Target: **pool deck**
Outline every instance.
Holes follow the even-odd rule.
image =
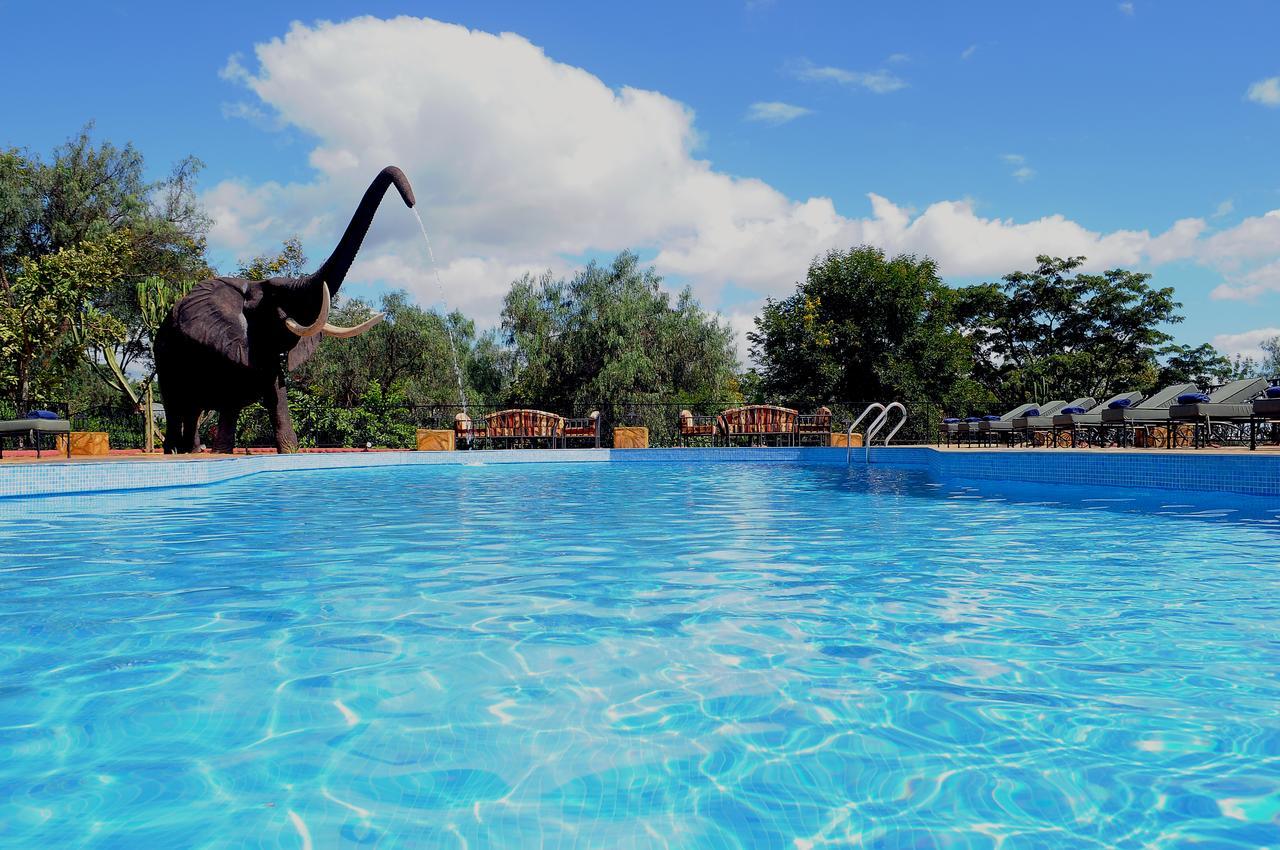
[[[259,474],[347,468],[444,465],[465,466],[538,463],[713,463],[733,462],[844,465],[848,456],[845,448],[804,448],[545,449],[436,452],[393,451],[308,452],[293,454],[182,455],[138,454],[91,457],[6,458],[0,465],[0,498],[61,495],[206,485]],[[1233,493],[1280,497],[1280,450],[1272,448],[1252,452],[1236,448],[1189,450],[1136,449],[1000,448],[893,446],[872,448],[869,457],[871,465],[920,469],[938,480],[995,480]],[[854,450],[851,461],[860,467],[869,456],[862,450]]]

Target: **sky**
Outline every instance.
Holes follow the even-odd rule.
[[[932,256],[949,282],[963,285],[1034,267],[1036,254],[1087,256],[1089,270],[1123,267],[1149,272],[1157,286],[1174,286],[1186,319],[1170,329],[1178,341],[1247,354],[1280,330],[1280,137],[1280,5],[1257,0],[1219,4],[1146,0],[1060,4],[752,0],[663,3],[287,2],[35,4],[1,1],[0,144],[46,153],[91,120],[98,138],[136,144],[156,179],[189,153],[204,161],[200,193],[211,215],[210,258],[223,271],[298,234],[316,266],[328,254],[369,181],[387,163],[406,171],[433,242],[442,289],[436,283],[416,220],[389,194],[343,291],[363,298],[403,287],[423,305],[459,308],[485,325],[496,324],[505,290],[524,271],[567,273],[629,248],[656,267],[673,290],[686,286],[744,336],[764,299],[788,296],[816,254],[860,244]]]

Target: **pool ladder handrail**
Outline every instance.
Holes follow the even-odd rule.
[[[870,413],[874,410],[879,410],[879,414],[868,428],[864,442],[865,456],[865,462],[869,465],[869,451],[875,436],[885,424],[892,411],[896,408],[902,414],[899,420],[884,438],[883,445],[888,446],[891,440],[904,425],[907,419],[907,412],[904,406],[899,402],[894,401],[886,405],[876,402],[869,405],[854,421],[849,427],[847,434],[847,444],[846,464],[851,463],[852,445],[851,437],[855,427]]]
[[[851,464],[852,446],[852,435],[855,429],[866,416],[875,410],[884,411],[886,406],[877,402],[874,402],[868,405],[851,424],[847,429],[846,440],[846,465]]]

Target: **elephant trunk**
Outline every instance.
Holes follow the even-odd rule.
[[[401,170],[394,166],[386,166],[374,179],[366,191],[333,253],[310,278],[327,284],[329,295],[336,295],[348,272],[370,226],[375,213],[388,187],[394,184],[406,205],[411,208],[417,203],[409,182]]]

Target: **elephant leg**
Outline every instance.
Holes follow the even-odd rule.
[[[224,406],[218,410],[218,425],[215,433],[213,448],[215,452],[227,454],[234,453],[238,421],[242,408],[238,406]]]
[[[202,448],[200,440],[199,427],[201,410],[185,412],[182,417],[183,439],[185,446],[185,451],[198,454]]]
[[[286,389],[282,378],[277,378],[263,398],[263,405],[267,409],[276,438],[278,453],[293,453],[298,451],[298,441],[294,430],[288,405]]]
[[[165,436],[163,446],[164,454],[172,454],[185,451],[182,423],[184,419],[174,411],[169,411],[165,425]]]

